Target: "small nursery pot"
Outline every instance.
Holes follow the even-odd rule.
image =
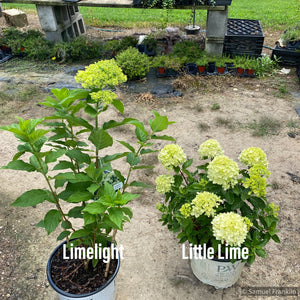
[[[159,74],[164,74],[166,70],[164,67],[158,67],[157,69]]]
[[[252,69],[247,69],[247,74],[250,75],[254,75],[254,70]]]
[[[219,74],[224,74],[225,70],[225,67],[217,67],[217,70]]]
[[[71,294],[64,291],[57,287],[52,278],[51,274],[51,270],[52,262],[55,256],[56,252],[67,242],[65,241],[55,248],[55,249],[52,253],[48,261],[47,268],[46,273],[47,271],[47,278],[51,286],[58,294],[60,300],[69,300],[73,299],[88,300],[114,300],[116,296],[116,283],[115,278],[119,270],[120,266],[120,259],[118,256],[117,260],[118,260],[116,269],[114,273],[105,284],[93,292],[82,294]]]
[[[245,69],[237,67],[237,72],[239,75],[243,75],[245,71]]]
[[[202,73],[205,71],[206,67],[204,66],[197,66],[199,72]]]
[[[216,289],[220,289],[227,288],[231,286],[237,282],[244,266],[246,262],[241,262],[241,260],[236,261],[233,265],[229,260],[207,259],[201,258],[203,259],[195,259],[194,256],[191,260],[191,267],[194,274],[200,281],[206,284],[214,286]]]

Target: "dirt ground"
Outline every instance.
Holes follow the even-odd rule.
[[[206,77],[196,78],[189,76],[175,80],[174,87],[183,93],[182,97],[157,98],[149,94],[139,94],[119,91],[120,98],[125,104],[125,116],[135,117],[146,123],[151,116],[153,109],[168,116],[169,120],[177,122],[168,129],[167,134],[174,136],[189,158],[197,159],[197,149],[201,143],[210,138],[217,139],[228,156],[236,160],[243,149],[252,146],[261,147],[267,154],[271,173],[268,190],[269,200],[280,206],[279,225],[281,244],[271,242],[267,245],[268,259],[257,258],[253,265],[245,267],[239,280],[233,287],[221,290],[201,283],[193,275],[188,261],[182,259],[181,248],[174,235],[159,223],[160,212],[154,206],[163,198],[153,190],[146,190],[139,199],[131,203],[134,215],[131,223],[126,225],[124,232],[118,232],[118,242],[124,246],[124,259],[117,277],[117,300],[145,300],[160,299],[164,300],[247,299],[247,296],[241,296],[241,287],[296,287],[299,282],[299,229],[300,163],[299,159],[300,145],[300,122],[294,106],[300,99],[293,96],[300,93],[300,86],[293,67],[288,75],[278,74],[266,79],[225,77]],[[25,191],[34,188],[47,188],[42,178],[37,173],[25,173],[8,170],[0,170],[0,299],[54,300],[58,298],[47,282],[45,270],[48,258],[52,251],[57,245],[55,232],[48,236],[43,229],[34,227],[43,217],[52,204],[39,205],[35,208],[14,208],[8,205]],[[15,115],[28,118],[44,116],[48,110],[39,106],[38,102],[45,98],[46,92],[42,88],[49,84],[46,77],[64,78],[62,69],[51,72],[37,69],[30,71],[30,65],[23,73],[2,65],[0,69],[0,78],[7,77],[11,78],[10,82],[0,81],[0,108],[1,125],[13,122]],[[14,155],[17,143],[12,134],[0,131],[0,166],[5,165]],[[157,167],[153,170],[138,174],[148,183],[154,184],[155,177],[163,170],[159,167],[156,155],[151,155],[147,162],[152,163]],[[131,142],[132,130],[114,130],[115,138]],[[270,43],[274,43],[278,37],[278,32],[269,33],[266,37]],[[119,119],[120,115],[112,109],[108,111],[108,118]],[[29,96],[24,97],[24,91],[32,90],[33,86],[38,89]],[[32,78],[30,86],[24,84],[25,78]],[[160,149],[166,144],[162,141],[155,146]],[[277,299],[264,297],[261,299]],[[14,82],[13,88],[8,88]]]

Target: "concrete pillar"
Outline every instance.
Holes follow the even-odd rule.
[[[228,7],[226,6],[224,10],[209,10],[207,11],[206,34],[206,42],[205,49],[208,53],[212,55],[221,56],[223,52],[224,40],[226,31],[228,16]]]
[[[2,10],[2,4],[0,2],[0,17],[2,17],[2,12],[3,8]]]
[[[53,43],[60,42],[65,42],[70,40],[80,35],[85,34],[86,30],[83,18],[79,11],[77,6],[70,5],[58,6],[54,6],[36,5],[37,11],[42,29],[45,33],[46,37],[49,41]]]

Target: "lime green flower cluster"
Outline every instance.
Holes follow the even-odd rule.
[[[239,169],[237,163],[231,159],[226,156],[223,155],[215,157],[209,164],[208,167],[208,176],[209,180],[216,184],[222,185],[222,187],[226,190],[233,186],[237,184],[238,180],[237,181],[239,174]]]
[[[91,98],[96,102],[103,101],[106,105],[110,104],[115,100],[117,99],[117,95],[113,92],[109,90],[101,90],[97,92],[94,92],[90,93]]]
[[[270,173],[265,166],[261,165],[255,165],[249,169],[249,176],[251,176],[244,181],[244,186],[251,189],[250,195],[252,193],[259,197],[265,196],[266,194],[266,188],[267,184],[266,179],[268,176],[269,178]],[[266,176],[266,178],[265,177],[262,176]]]
[[[123,74],[121,69],[114,60],[103,60],[90,65],[83,71],[79,71],[75,77],[76,82],[81,84],[83,88],[90,89],[103,89],[107,87],[111,88],[121,83],[126,82],[127,78],[126,75]]]
[[[187,203],[183,204],[179,210],[182,215],[186,218],[190,217],[192,211],[192,207],[191,204]]]
[[[249,222],[242,217],[238,214],[233,212],[228,212],[226,213],[220,213],[213,219],[212,224],[213,234],[217,240],[221,240],[222,243],[227,242],[225,243],[231,246],[236,246],[240,247],[242,245],[246,238],[248,231]]]
[[[201,178],[198,183],[199,186],[203,189],[205,189],[206,185],[207,187],[208,181],[203,178]]]
[[[179,146],[175,144],[169,144],[164,147],[160,152],[158,156],[158,158],[162,165],[168,170],[172,170],[174,168],[172,167],[177,167],[181,164],[186,160],[186,156],[182,148]]]
[[[217,140],[212,139],[210,139],[201,144],[198,150],[198,152],[200,156],[201,159],[210,158],[212,159],[217,156],[222,155],[223,155],[224,151],[222,149],[220,145]]]
[[[155,183],[156,181],[156,189],[158,193],[164,194],[171,191],[172,187],[172,186],[174,183],[174,177],[170,175],[161,175],[157,177]]]
[[[211,217],[215,215],[215,208],[216,208],[222,203],[222,199],[218,196],[213,193],[207,192],[202,192],[200,193],[198,192],[196,197],[192,200],[192,206],[193,204],[191,215],[196,217],[196,218],[203,214],[204,214],[209,217]]]
[[[250,167],[254,166],[255,165],[261,165],[267,167],[268,165],[268,163],[267,158],[265,153],[261,148],[255,147],[251,147],[242,151],[239,157],[240,162]]]
[[[275,203],[271,203],[269,206],[272,210],[273,211],[273,215],[276,217],[278,217],[278,211],[280,211],[280,210],[279,206],[274,204]]]
[[[244,221],[247,226],[248,232],[250,229],[253,225],[253,224],[248,217],[243,217]]]

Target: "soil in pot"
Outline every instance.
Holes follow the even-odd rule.
[[[95,291],[105,284],[114,273],[117,267],[118,259],[112,259],[110,263],[110,267],[108,277],[104,279],[105,268],[106,270],[106,265],[101,259],[95,268],[93,268],[91,260],[87,272],[84,268],[83,261],[79,259],[63,259],[63,250],[61,247],[55,254],[52,261],[51,270],[51,276],[53,281],[57,287],[66,292],[72,294],[79,295],[93,292]],[[67,248],[67,256],[69,256],[69,251]]]

